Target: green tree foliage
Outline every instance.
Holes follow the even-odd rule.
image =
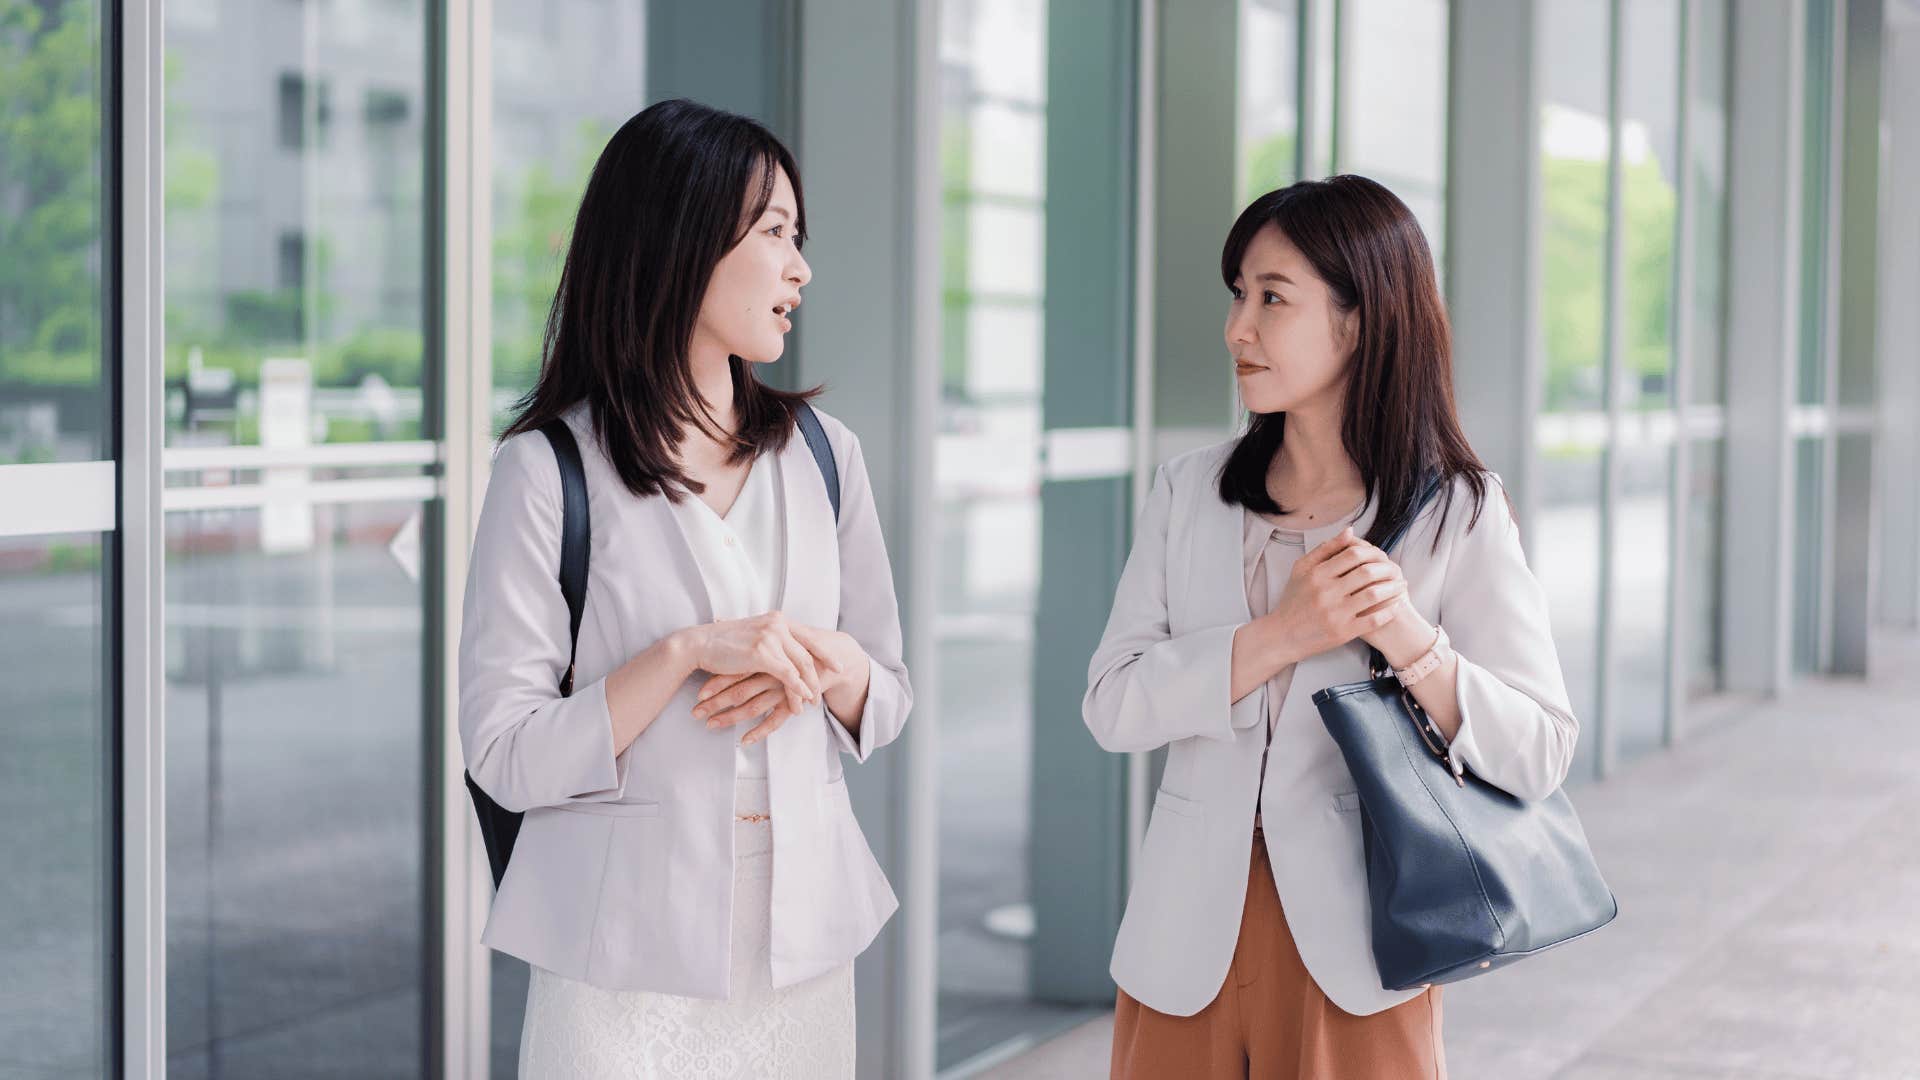
[[[1545,408],[1552,410],[1599,408],[1604,351],[1607,220],[1607,162],[1550,156],[1543,162],[1543,313],[1546,356]],[[1656,402],[1663,393],[1670,365],[1672,320],[1672,268],[1677,207],[1675,190],[1654,160],[1632,164],[1623,170],[1624,286],[1623,362],[1634,383]]]
[[[0,382],[88,384],[99,380],[101,339],[101,217],[99,21],[96,5],[81,0],[0,0]]]

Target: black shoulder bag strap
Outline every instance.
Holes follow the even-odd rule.
[[[563,420],[553,419],[539,429],[553,446],[559,466],[562,485],[562,534],[558,578],[569,613],[570,654],[568,666],[560,684],[561,696],[570,696],[574,687],[574,669],[579,631],[585,600],[590,554],[590,514],[581,454],[572,432]]]
[[[572,695],[578,634],[584,608],[590,549],[590,519],[583,463],[577,443],[565,421],[554,418],[539,429],[554,448],[562,484],[562,529],[558,578],[569,613],[570,652],[568,665],[558,687],[563,697]],[[464,779],[474,804],[496,889],[502,882],[524,815],[502,807],[477,785],[469,771]]]
[[[797,423],[823,477],[836,524],[839,520],[841,487],[837,466],[827,437],[816,413],[808,403],[800,402],[796,414]]]

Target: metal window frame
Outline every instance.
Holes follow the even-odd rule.
[[[439,1076],[483,1078],[491,1068],[491,955],[479,939],[493,898],[492,882],[464,786],[455,780],[465,772],[458,725],[458,649],[469,549],[490,472],[492,436],[491,246],[492,242],[492,0],[442,0],[434,45],[440,55],[431,91],[440,97],[440,125],[431,134],[439,161],[440,234],[438,240],[439,418],[444,462],[437,543],[435,639],[431,644],[435,728],[429,757],[435,776],[427,786],[433,801],[430,874],[436,914],[434,972],[436,1006],[430,1052],[437,1057]]]
[[[118,934],[120,941],[119,1063],[121,1076],[157,1080],[166,1072],[166,983],[164,627],[163,618],[165,543],[161,451],[164,433],[163,299],[164,91],[163,2],[114,4],[117,40],[107,62],[118,79],[114,188],[119,206],[111,227],[117,285],[117,427],[119,468],[116,626],[119,803]]]

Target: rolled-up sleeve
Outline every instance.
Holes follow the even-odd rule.
[[[895,740],[902,731],[914,697],[903,657],[903,638],[891,568],[859,439],[847,432],[847,448],[838,467],[842,480],[838,534],[841,568],[840,609],[837,629],[853,637],[867,654],[871,667],[867,699],[857,725],[857,736],[829,714],[827,722],[842,750],[863,763],[875,750]]]
[[[1233,639],[1242,623],[1171,633],[1167,591],[1167,541],[1173,494],[1165,467],[1160,469],[1140,515],[1102,639],[1091,660],[1082,718],[1099,745],[1111,752],[1146,751],[1194,735],[1231,742],[1236,730],[1258,724],[1266,711],[1264,685],[1236,702],[1231,701]]]
[[[556,457],[544,436],[536,432],[509,438],[497,455],[476,532],[464,596],[459,654],[459,726],[466,766],[480,787],[506,810],[617,799],[624,784],[624,760],[616,758],[604,679],[577,686],[571,697],[562,697],[558,689],[571,658],[569,611],[558,582],[561,523],[560,479]]]
[[[1459,659],[1456,692],[1461,723],[1449,750],[1456,772],[1464,769],[1522,799],[1541,800],[1560,788],[1570,768],[1580,728],[1572,711],[1550,626],[1547,597],[1529,568],[1502,487],[1496,482],[1490,489],[1478,522],[1456,537],[1447,568],[1440,608],[1441,621]]]

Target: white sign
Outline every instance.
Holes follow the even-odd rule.
[[[260,372],[259,411],[259,437],[262,448],[291,449],[308,447],[312,440],[312,379],[310,363],[303,359],[274,358],[263,360]],[[314,545],[314,514],[311,502],[299,490],[310,481],[311,469],[305,466],[277,466],[263,469],[262,485],[268,490],[261,512],[260,546],[266,553],[292,553],[310,551]],[[283,497],[275,497],[274,488],[292,489]]]

